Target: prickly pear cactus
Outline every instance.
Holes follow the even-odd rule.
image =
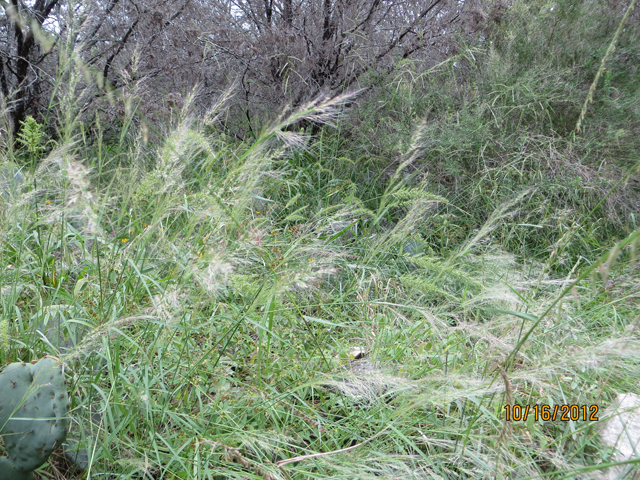
[[[7,457],[0,457],[0,480],[30,480],[34,478],[33,471],[45,463],[49,456],[66,438],[69,426],[68,406],[69,402],[61,363],[56,357],[46,357],[34,364],[22,363],[11,363],[0,374],[0,434],[3,438]]]

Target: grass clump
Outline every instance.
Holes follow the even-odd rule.
[[[52,459],[41,475],[63,479],[108,476],[132,479],[307,478],[590,478],[615,458],[599,440],[596,421],[505,421],[505,405],[594,405],[603,410],[619,392],[637,392],[639,362],[637,245],[640,232],[630,219],[635,212],[634,139],[626,134],[616,141],[588,133],[603,127],[595,113],[587,115],[584,137],[570,137],[582,92],[572,89],[595,72],[568,66],[572,54],[537,66],[523,31],[540,32],[528,22],[492,45],[476,45],[426,75],[383,85],[388,105],[375,111],[373,98],[345,96],[312,103],[275,119],[253,142],[234,142],[216,128],[217,105],[204,117],[189,114],[189,100],[166,132],[149,141],[147,128],[128,121],[107,143],[102,136],[61,141],[38,164],[22,168],[20,186],[0,195],[0,361],[28,361],[46,353],[60,356],[70,368],[73,424],[71,438],[85,450],[84,472],[74,471],[62,455]],[[301,120],[329,126],[314,137],[297,130]],[[368,116],[382,115],[394,134],[374,136],[377,128]],[[555,38],[567,29],[559,26],[544,51],[561,51]],[[616,117],[608,99],[598,109],[603,118]],[[613,151],[622,154],[614,163],[596,166]],[[525,6],[517,3],[512,13],[514,29]],[[8,148],[2,155],[3,170],[15,159]],[[362,106],[348,113],[343,104],[358,100]],[[581,19],[562,13],[557,24]],[[620,41],[630,53],[635,47],[622,36]]]

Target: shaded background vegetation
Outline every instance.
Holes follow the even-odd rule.
[[[422,2],[219,2],[74,4],[54,0],[47,2],[4,4],[3,41],[0,75],[6,120],[3,129],[6,148],[10,148],[28,114],[45,126],[51,139],[70,138],[81,130],[91,143],[98,123],[106,136],[122,142],[121,128],[125,124],[130,139],[141,129],[155,139],[191,94],[189,105],[193,114],[204,114],[216,98],[228,98],[224,114],[217,116],[215,130],[237,139],[253,141],[276,111],[298,107],[315,98],[360,90],[360,95],[348,103],[349,121],[328,132],[340,158],[344,154],[358,164],[351,174],[364,196],[377,194],[370,181],[397,163],[397,145],[407,145],[417,125],[423,123],[422,152],[412,164],[416,182],[428,178],[429,188],[471,215],[445,207],[442,212],[457,233],[441,235],[435,228],[436,244],[457,235],[458,241],[501,202],[523,188],[534,187],[518,223],[545,226],[528,232],[504,230],[501,234],[516,250],[524,244],[537,257],[562,236],[562,225],[579,210],[583,216],[595,209],[591,222],[578,228],[583,248],[604,243],[612,231],[625,231],[638,208],[634,190],[637,180],[633,173],[601,203],[605,194],[636,160],[638,131],[637,10],[629,18],[599,84],[582,132],[574,132],[586,94],[627,5],[623,2]],[[319,134],[319,124],[298,122],[293,126],[309,128]],[[570,269],[579,253],[564,252]]]

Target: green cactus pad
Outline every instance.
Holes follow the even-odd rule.
[[[15,363],[8,365],[0,374],[0,434],[3,438],[7,457],[0,457],[0,479],[5,480],[31,480],[33,471],[45,463],[52,452],[61,445],[66,438],[69,426],[68,406],[69,402],[61,362],[52,357],[45,357],[35,364]]]

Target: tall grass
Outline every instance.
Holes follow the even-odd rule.
[[[118,128],[94,121],[91,134],[74,115],[77,105],[66,106],[63,133],[37,159],[6,147],[1,158],[0,361],[27,361],[45,354],[58,354],[70,367],[73,426],[67,452],[79,445],[81,471],[60,453],[41,470],[41,478],[203,479],[384,478],[591,478],[614,459],[597,435],[598,421],[505,421],[504,405],[597,405],[602,411],[619,392],[638,391],[639,369],[637,246],[640,231],[627,221],[635,205],[620,206],[634,191],[631,182],[612,188],[622,177],[583,158],[586,151],[619,148],[590,138],[571,141],[548,123],[549,112],[571,87],[571,75],[558,82],[543,67],[513,84],[495,80],[513,70],[504,50],[469,50],[461,61],[487,83],[459,85],[453,60],[429,81],[441,82],[448,95],[420,97],[420,112],[403,104],[420,85],[402,78],[388,87],[401,108],[386,107],[395,137],[377,137],[378,145],[357,141],[375,127],[362,119],[370,105],[350,114],[343,107],[354,96],[316,102],[278,117],[251,142],[237,143],[216,129],[216,117],[224,111],[223,100],[204,116],[191,113],[189,99],[166,127],[150,130],[131,111]],[[314,138],[295,129],[301,120],[332,125]],[[389,155],[384,165],[375,155]],[[566,178],[582,175],[575,185]]]
[[[445,254],[458,247],[501,205],[528,189],[530,196],[524,199],[513,223],[505,223],[495,232],[496,240],[510,252],[546,262],[570,229],[574,242],[550,263],[555,274],[567,275],[578,261],[597,256],[634,230],[638,210],[636,173],[628,174],[639,159],[637,108],[638,102],[637,37],[637,11],[625,24],[622,20],[629,3],[586,1],[576,2],[515,2],[500,25],[459,49],[459,53],[428,70],[408,61],[399,67],[393,81],[374,86],[372,97],[362,101],[345,133],[365,170],[378,171],[388,166],[398,144],[407,146],[420,118],[425,122],[420,153],[410,167],[415,179],[427,181],[430,191],[449,199],[421,229],[420,234],[436,250]],[[573,134],[587,98],[596,99],[584,118],[579,136]],[[589,215],[590,222],[580,222]]]

